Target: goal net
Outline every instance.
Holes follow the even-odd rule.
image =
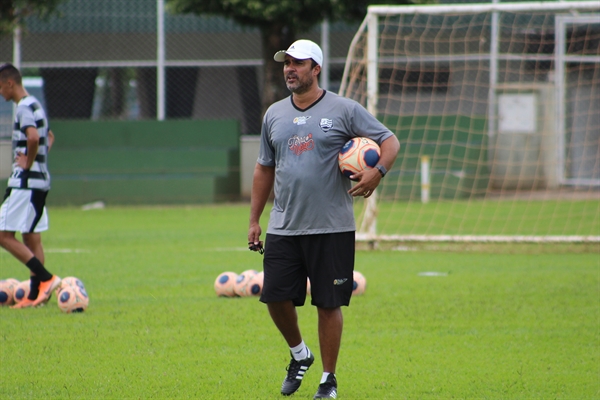
[[[469,5],[371,6],[350,47],[339,94],[357,100],[394,132],[400,140],[401,149],[394,167],[382,181],[376,196],[357,204],[357,240],[378,241],[449,241],[600,242],[600,3],[593,1],[569,2],[473,4]]]

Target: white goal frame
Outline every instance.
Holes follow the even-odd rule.
[[[501,3],[479,4],[401,6],[403,5],[369,5],[367,14],[351,43],[350,49],[354,48],[360,39],[363,32],[367,31],[366,78],[366,108],[372,115],[377,115],[379,90],[378,71],[380,61],[378,51],[379,17],[387,15],[413,14],[478,13],[488,12],[492,14],[490,62],[490,89],[488,95],[488,115],[496,115],[496,84],[499,55],[499,12],[556,11],[571,11],[572,16],[556,16],[556,42],[554,60],[556,67],[556,99],[564,99],[566,94],[564,80],[565,64],[571,61],[600,63],[600,56],[570,56],[565,53],[565,27],[570,24],[600,22],[600,16],[577,16],[578,12],[596,12],[600,10],[600,4],[596,1],[559,1],[554,2]],[[517,242],[524,243],[600,243],[600,236],[482,236],[470,235],[466,236],[454,235],[378,235],[376,227],[377,223],[377,191],[365,203],[364,217],[356,235],[357,241],[369,242],[373,245],[380,241],[411,242],[474,242],[497,243]],[[556,167],[557,179],[560,185],[579,185],[600,186],[600,180],[576,180],[566,178],[564,174],[565,160],[565,145],[564,141],[565,121],[565,112],[564,101],[558,100],[556,106],[557,141],[558,163]],[[349,50],[339,93],[348,97],[350,68],[352,64],[352,54]],[[423,61],[440,60],[454,56],[427,56],[418,58]],[[488,135],[493,135],[495,127],[490,123]]]
[[[556,42],[555,61],[556,100],[556,104],[557,150],[557,169],[556,173],[559,182],[564,185],[581,185],[600,186],[600,180],[579,179],[569,178],[565,176],[565,135],[565,126],[566,114],[565,103],[567,90],[565,86],[566,76],[566,70],[565,66],[568,62],[589,63],[596,63],[600,64],[600,55],[568,55],[565,50],[566,46],[566,29],[568,25],[587,24],[600,24],[600,16],[584,16],[575,15],[571,16],[557,16],[555,22],[555,38]]]

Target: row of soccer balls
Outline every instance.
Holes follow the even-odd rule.
[[[214,283],[214,288],[217,296],[224,297],[242,297],[259,296],[262,292],[264,274],[265,273],[250,269],[242,272],[238,274],[234,272],[224,272],[218,275]]]
[[[64,277],[55,292],[57,299],[57,303],[60,310],[66,313],[84,312],[88,307],[89,303],[89,298],[83,282],[79,279],[75,277]],[[22,282],[12,278],[0,280],[0,306],[10,306],[20,302],[28,297],[30,290],[30,279]]]
[[[263,287],[264,273],[253,270],[246,270],[239,274],[232,272],[224,272],[218,275],[214,283],[214,289],[218,297],[241,297],[260,296]],[[353,288],[352,295],[360,295],[364,293],[366,288],[366,279],[362,273],[355,271],[353,273]],[[307,278],[307,294],[311,294],[311,287],[310,280]]]

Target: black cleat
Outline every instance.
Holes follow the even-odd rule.
[[[337,381],[334,375],[330,373],[327,378],[325,382],[320,384],[317,392],[314,397],[314,399],[321,399],[328,398],[335,399],[337,396]]]
[[[307,358],[297,361],[292,357],[291,361],[287,368],[287,375],[282,385],[281,390],[281,394],[288,396],[296,392],[300,386],[305,373],[314,362],[314,355],[308,350],[309,354]]]

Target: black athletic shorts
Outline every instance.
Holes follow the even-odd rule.
[[[295,306],[303,306],[305,302],[307,289],[307,276],[310,280],[311,286],[311,305],[323,308],[335,308],[349,305],[353,287],[353,275],[355,256],[355,231],[338,233],[294,236],[286,236],[266,234],[265,249],[263,264],[264,274],[264,287],[259,301],[266,303],[292,300]]]

